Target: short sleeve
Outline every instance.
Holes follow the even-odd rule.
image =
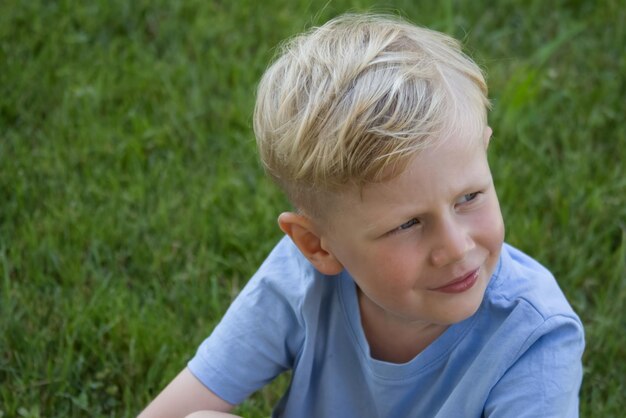
[[[577,318],[557,315],[547,319],[530,336],[523,352],[490,392],[485,408],[484,416],[490,418],[516,417],[573,418],[578,417],[578,400],[582,377],[582,355],[584,348],[584,334],[582,325]]]
[[[261,270],[254,276],[235,300],[211,335],[203,342],[188,365],[189,370],[207,387],[221,398],[232,404],[239,404],[255,391],[267,384],[279,374],[292,366],[302,340],[302,327],[297,312],[298,299],[297,294],[282,291],[281,286],[287,284],[273,281],[268,275],[274,274],[266,268]]]

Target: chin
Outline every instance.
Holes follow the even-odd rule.
[[[446,318],[446,322],[449,326],[463,321],[469,318],[475,314],[478,310],[482,302],[482,297],[481,300],[476,303],[456,304],[453,309],[449,312],[449,316]]]

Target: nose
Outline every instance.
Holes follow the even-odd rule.
[[[475,244],[467,228],[467,225],[464,225],[455,218],[455,216],[451,216],[447,219],[443,219],[435,231],[434,245],[431,252],[431,263],[437,267],[444,266],[462,260],[465,256],[467,252],[474,248]]]

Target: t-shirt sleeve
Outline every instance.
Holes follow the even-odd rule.
[[[557,315],[547,319],[530,335],[517,360],[502,377],[492,390],[486,403],[484,416],[490,418],[516,417],[571,418],[578,417],[578,400],[582,377],[582,363],[581,359],[584,348],[584,335],[582,326],[578,318],[561,315]]]
[[[282,272],[267,266],[256,273],[235,300],[213,332],[199,347],[196,354],[188,364],[189,370],[208,388],[224,400],[232,404],[239,404],[251,394],[268,383],[282,372],[291,368],[300,346],[302,338],[302,325],[297,311],[298,295],[293,286],[289,289],[288,276],[278,280],[274,277]]]

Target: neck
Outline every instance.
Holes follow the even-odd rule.
[[[387,313],[358,291],[362,326],[370,348],[371,356],[378,360],[396,363],[405,363],[411,360],[425,349],[446,330],[449,326],[429,323],[404,321]]]

